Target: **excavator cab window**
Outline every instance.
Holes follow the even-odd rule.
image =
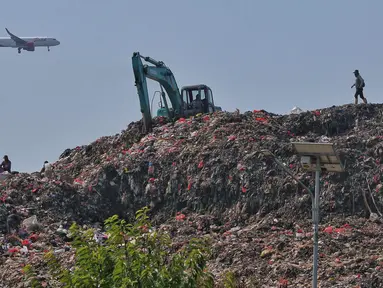
[[[202,96],[200,92],[202,91],[200,90],[193,90],[192,93],[192,100],[195,101],[199,95],[199,99],[202,100]]]
[[[209,104],[208,106],[209,100],[208,89],[204,88],[201,88],[199,92],[199,93],[201,96],[202,105],[203,113],[208,113],[208,108]]]
[[[198,93],[199,95],[199,90],[191,89],[186,89],[182,91],[182,96],[184,104],[184,105],[188,107],[188,109],[191,109],[192,102],[196,100]]]
[[[206,107],[207,105],[206,110],[207,110],[206,113],[209,113],[214,112],[214,102],[213,98],[212,91],[209,87],[206,92],[207,92],[207,100]]]
[[[183,109],[188,111],[187,114],[193,114],[214,112],[214,106],[211,89],[203,84],[198,86],[194,86],[184,87],[182,90],[182,96],[183,104],[185,108]]]
[[[188,90],[182,90],[182,98],[183,102],[184,110],[188,109],[188,107],[190,103],[189,99]]]
[[[182,97],[183,101],[184,109],[188,110],[192,109],[192,104],[195,99],[196,94],[192,93],[195,92],[192,90],[186,89],[182,91]]]
[[[192,108],[194,111],[194,113],[205,113],[206,101],[206,96],[205,89],[199,87],[191,91],[192,101]]]

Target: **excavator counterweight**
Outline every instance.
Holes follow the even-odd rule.
[[[173,119],[192,116],[201,113],[209,113],[222,110],[221,107],[215,106],[212,91],[209,87],[203,84],[183,87],[180,92],[172,71],[161,61],[157,61],[149,57],[140,56],[139,52],[134,52],[132,58],[132,62],[135,80],[135,84],[137,88],[144,125],[143,127],[144,133],[150,132],[152,128],[152,117],[146,78],[153,80],[159,83],[161,88],[165,90],[171,105],[170,108],[168,104],[164,93],[162,93],[161,106],[157,111],[157,116],[161,116]],[[142,59],[155,66],[150,66],[142,63]]]

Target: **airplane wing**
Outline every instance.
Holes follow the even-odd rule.
[[[27,44],[27,41],[24,40],[18,37],[13,34],[6,28],[5,28],[7,32],[10,36],[12,40],[16,42],[17,45],[23,45]]]

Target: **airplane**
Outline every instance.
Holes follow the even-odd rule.
[[[41,37],[18,37],[13,34],[6,28],[5,29],[10,36],[11,37],[0,37],[0,47],[7,47],[16,48],[18,49],[18,53],[21,53],[21,50],[31,51],[35,51],[35,47],[47,47],[48,51],[50,51],[50,47],[52,46],[56,46],[60,44],[60,41],[56,40],[55,38]]]

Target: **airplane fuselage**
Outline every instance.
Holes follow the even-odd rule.
[[[33,43],[35,47],[49,47],[56,46],[60,44],[60,42],[54,38],[42,37],[19,37],[23,40],[29,43]],[[17,43],[9,37],[0,37],[0,47],[6,47],[19,48],[19,47],[23,48],[27,45],[23,44],[19,44]]]
[[[6,28],[5,29],[6,31],[10,37],[1,37],[0,40],[0,47],[7,47],[16,48],[18,49],[18,53],[21,53],[21,50],[31,51],[35,51],[36,46],[37,47],[47,47],[49,52],[51,46],[56,46],[60,44],[60,43],[57,39],[53,38],[43,37],[19,37],[12,33]]]

